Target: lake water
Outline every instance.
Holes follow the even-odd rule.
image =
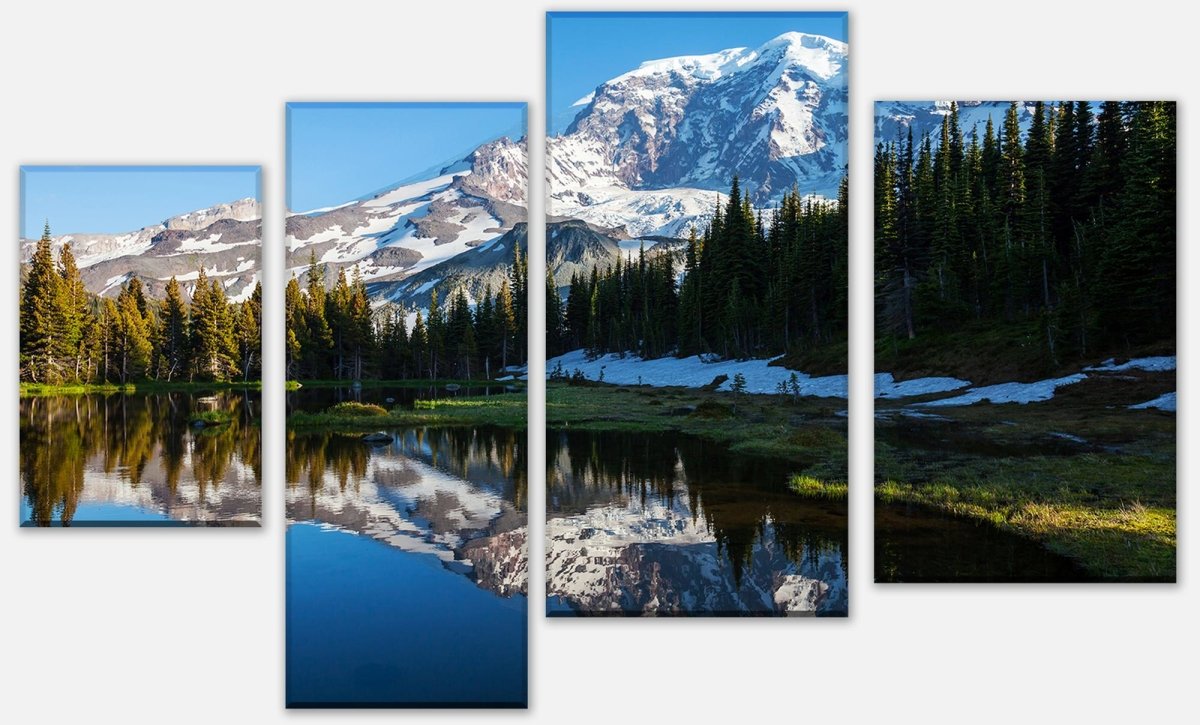
[[[99,394],[25,397],[20,400],[20,511],[22,526],[259,525],[261,513],[259,392],[222,391],[213,393]],[[188,424],[193,411],[224,410],[232,418],[229,424],[199,429]]]
[[[954,516],[916,505],[875,503],[875,582],[1068,582],[1089,580],[1087,574],[1068,559],[1053,553],[1034,541],[1001,530],[990,524]]]
[[[461,427],[385,429],[394,439],[385,445],[367,445],[357,433],[289,431],[287,442],[287,699],[289,707],[524,707],[527,701],[527,591],[525,431]],[[291,409],[322,409],[328,402],[325,395],[307,397],[307,390],[289,394]]]
[[[957,516],[915,504],[887,504],[876,502],[874,511],[875,527],[875,582],[1068,582],[1094,580],[1068,558],[1056,554],[1031,539],[1003,530],[990,523]],[[1051,436],[1004,442],[980,433],[976,426],[934,419],[877,422],[875,430],[877,446],[889,446],[914,457],[920,464],[917,469],[939,470],[937,466],[951,466],[957,461],[989,460],[999,462],[1009,458],[1073,456],[1090,450],[1086,443],[1068,438]]]
[[[547,612],[553,616],[600,615],[646,615],[775,616],[793,614],[845,617],[847,610],[847,507],[845,501],[817,501],[800,497],[788,488],[791,466],[757,457],[735,455],[718,445],[675,433],[608,433],[548,431],[547,448]]]

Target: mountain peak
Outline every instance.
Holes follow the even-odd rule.
[[[771,39],[756,48],[736,47],[707,54],[675,56],[644,61],[638,67],[605,82],[601,87],[653,75],[674,75],[700,81],[713,81],[742,71],[765,60],[798,64],[824,79],[828,79],[840,71],[847,53],[847,44],[824,36],[790,30]],[[574,105],[585,105],[592,100],[593,93],[578,100]]]
[[[787,31],[769,40],[760,47],[760,49],[783,46],[825,50],[841,54],[847,54],[848,44],[822,35],[795,31]]]
[[[766,42],[754,52],[760,58],[771,57],[776,51],[781,56],[779,61],[802,66],[806,70],[824,80],[828,80],[838,74],[844,66],[848,51],[848,45],[844,42],[820,35],[791,31],[782,34]]]
[[[261,215],[261,211],[258,201],[252,197],[246,197],[232,202],[222,203],[206,208],[171,217],[163,222],[163,226],[167,229],[173,229],[194,231],[202,229],[217,221],[228,219],[239,221],[253,221],[259,219]]]
[[[577,101],[575,117],[563,133],[549,139],[547,164],[550,213],[557,217],[579,217],[607,227],[623,226],[632,234],[671,234],[685,228],[710,207],[696,202],[708,192],[727,190],[734,173],[739,175],[754,204],[768,206],[794,185],[804,193],[832,198],[845,171],[847,114],[846,68],[847,44],[824,36],[789,31],[756,46],[652,60],[598,85],[593,93]]]

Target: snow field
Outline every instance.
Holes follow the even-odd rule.
[[[610,383],[628,385],[642,384],[657,387],[673,386],[700,387],[707,385],[720,375],[727,375],[729,379],[720,385],[719,390],[730,391],[734,376],[740,373],[746,380],[746,392],[758,394],[776,394],[780,383],[790,386],[792,375],[796,376],[800,396],[847,398],[848,375],[813,377],[802,372],[768,364],[770,360],[707,360],[698,355],[680,359],[669,357],[645,360],[633,355],[620,356],[614,353],[589,360],[585,350],[579,349],[548,360],[546,366],[548,376],[561,365],[562,372],[569,376],[579,369],[586,378]]]

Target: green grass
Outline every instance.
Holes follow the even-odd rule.
[[[63,395],[100,394],[123,394],[179,391],[194,392],[235,389],[261,390],[261,381],[237,382],[177,382],[145,381],[136,383],[116,384],[88,384],[50,385],[24,382],[20,383],[20,397]]]
[[[1129,411],[1125,406],[1174,388],[1174,375],[1148,375],[1137,381],[1091,379],[1063,389],[1052,401],[1025,405],[982,405],[938,410],[952,419],[941,423],[883,419],[877,426],[875,472],[878,501],[914,503],[988,523],[1039,542],[1052,551],[1071,558],[1096,577],[1110,579],[1161,580],[1174,578],[1177,545],[1176,520],[1175,417],[1158,411]],[[1063,433],[1082,438],[1084,443],[1064,442]]]
[[[327,412],[331,415],[349,417],[365,417],[384,416],[388,415],[388,410],[376,404],[367,404],[350,401],[344,401],[336,404],[330,407]]]
[[[388,410],[373,406],[359,406],[363,408],[378,408],[384,412],[364,415],[360,412],[345,412],[344,403],[336,405],[325,411],[316,413],[298,412],[291,414],[287,420],[288,427],[298,429],[322,428],[330,430],[353,431],[374,430],[395,426],[438,426],[483,425],[517,428],[525,428],[527,424],[527,397],[522,393],[511,393],[484,397],[464,397],[424,402],[421,407],[409,410],[396,407]]]
[[[808,475],[794,474],[789,481],[789,488],[798,495],[808,498],[813,498],[837,500],[846,500],[848,496],[848,485],[843,482],[827,482]]]
[[[848,450],[846,419],[834,414],[845,402],[816,399],[791,400],[790,396],[742,395],[691,388],[660,388],[595,385],[580,386],[548,381],[546,397],[547,426],[552,429],[642,432],[675,431],[699,437],[727,447],[733,453],[766,457],[791,463],[798,472],[835,484],[846,483]]]

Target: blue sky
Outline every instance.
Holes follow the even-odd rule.
[[[242,198],[259,196],[259,168],[251,166],[98,166],[91,167],[26,166],[21,169],[22,192],[21,233],[26,238],[40,237],[45,220],[49,220],[54,236],[69,233],[113,233],[130,231],[161,222],[170,217]]]
[[[755,47],[785,32],[796,31],[818,34],[847,41],[846,13],[748,13],[549,13],[547,21],[547,100],[548,128],[553,132],[561,130],[569,119],[569,108],[572,103],[591,92],[602,82],[635,68],[645,61],[680,55],[706,54],[734,47]]]
[[[341,204],[394,184],[449,161],[462,158],[479,145],[504,135],[515,138],[525,135],[525,103],[293,103],[288,105],[287,208],[297,212]]]

